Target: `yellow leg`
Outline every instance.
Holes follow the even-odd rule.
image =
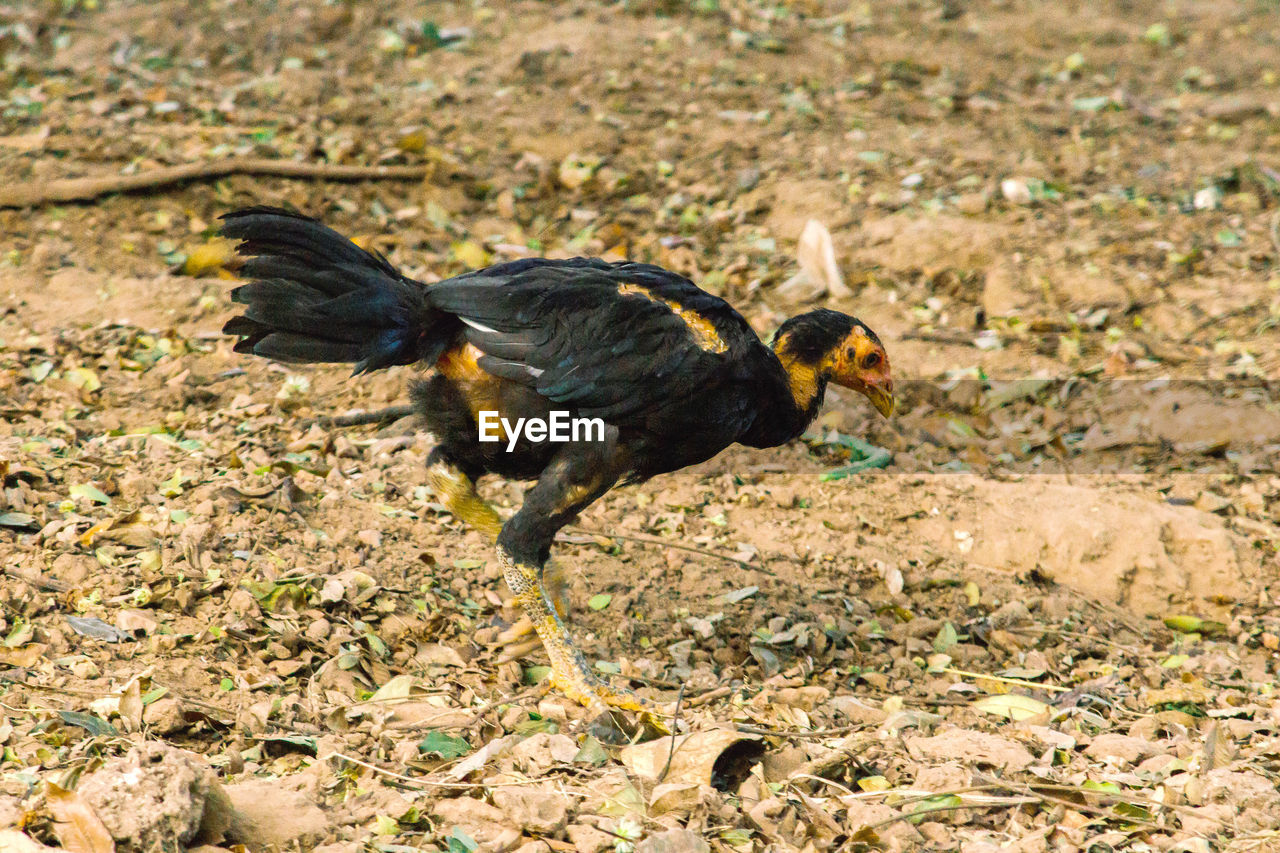
[[[515,595],[517,602],[532,623],[548,654],[552,667],[551,684],[573,700],[601,714],[613,708],[639,713],[645,723],[660,732],[667,732],[666,726],[658,720],[652,707],[629,691],[612,688],[591,670],[582,654],[573,643],[563,623],[553,608],[543,584],[542,572],[536,567],[517,563],[504,547],[498,546],[498,558],[506,580]]]
[[[452,514],[485,535],[492,541],[496,541],[503,522],[493,507],[479,495],[472,480],[460,470],[445,462],[436,462],[429,467],[427,473],[428,483]],[[552,604],[562,620],[568,617],[567,579],[559,564],[549,560],[544,572],[544,583]],[[513,626],[519,630],[504,632],[504,637],[511,639],[530,633],[535,627],[531,624]]]
[[[429,484],[452,514],[495,541],[502,527],[502,521],[493,507],[479,496],[471,479],[458,469],[444,462],[437,462],[429,467],[427,474]]]

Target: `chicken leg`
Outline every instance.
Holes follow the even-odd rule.
[[[459,468],[445,460],[440,454],[433,453],[428,462],[427,477],[428,483],[450,513],[495,542],[504,523],[492,506],[479,495],[471,478]],[[553,607],[561,619],[567,619],[569,608],[567,593],[567,579],[557,562],[549,561],[544,574],[544,584]],[[535,625],[522,614],[523,618],[499,637],[501,644],[508,645],[535,631]]]
[[[617,469],[617,456],[611,456],[600,445],[568,444],[527,493],[522,508],[504,524],[497,538],[498,557],[505,579],[545,647],[552,666],[551,683],[575,701],[601,714],[617,709],[639,713],[644,723],[658,732],[667,732],[666,726],[657,719],[654,708],[629,690],[613,688],[590,668],[554,608],[545,586],[544,570],[556,533],[584,508],[611,488],[623,472]]]

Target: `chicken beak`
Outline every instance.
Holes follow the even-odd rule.
[[[881,415],[887,418],[892,416],[895,408],[895,398],[892,391],[877,385],[868,385],[866,389],[865,394],[872,404]]]

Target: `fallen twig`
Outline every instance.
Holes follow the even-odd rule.
[[[611,532],[606,533],[589,529],[574,525],[571,529],[586,534],[606,539],[617,539],[685,551],[735,564],[745,569],[759,572],[772,576],[776,576],[775,572],[765,567],[712,551],[665,540]],[[556,541],[566,541],[559,537]]]
[[[977,333],[973,332],[942,330],[936,331],[909,331],[902,334],[901,338],[905,340],[914,340],[935,343],[972,346]]]
[[[743,733],[771,737],[795,739],[818,739],[836,736],[847,735],[859,729],[864,729],[864,725],[858,725],[808,730],[793,730],[775,729],[752,726],[744,724],[735,724],[735,730]]]
[[[1050,684],[1046,684],[1027,680],[980,673],[945,666],[941,671],[967,678],[980,679],[1029,688],[1044,690],[1050,692],[1070,692],[1071,688]]]
[[[461,781],[452,781],[444,782],[426,778],[406,776],[365,761],[350,755],[335,751],[330,751],[317,757],[317,762],[336,759],[350,763],[399,782],[406,787],[419,789],[432,788],[487,790],[503,787],[522,787],[540,784],[540,780],[534,778],[499,782],[470,783]],[[586,792],[563,791],[578,796],[587,796]]]
[[[679,727],[679,722],[684,696],[685,686],[681,684],[674,711],[673,723],[671,727],[671,742],[667,758],[663,768],[658,777],[658,783],[664,782],[669,771],[674,753]]]
[[[857,755],[872,746],[879,744],[879,737],[873,732],[860,732],[852,734],[828,754],[818,757],[802,764],[793,771],[792,776],[809,775],[820,776],[824,773],[840,765],[850,761],[860,764]]]
[[[432,170],[429,165],[371,166],[342,165],[263,158],[233,158],[150,170],[128,175],[123,174],[19,183],[0,190],[0,208],[36,207],[58,202],[85,201],[113,193],[129,192],[190,181],[212,180],[238,174],[345,181],[376,180],[416,180],[428,176]]]
[[[691,698],[688,702],[689,707],[699,707],[703,705],[732,694],[734,688],[727,685],[723,685],[712,689],[698,696]]]
[[[318,425],[324,427],[342,427],[390,422],[413,415],[418,412],[418,408],[410,404],[404,404],[367,412],[354,412],[346,415],[328,416],[320,416],[300,422],[299,426],[304,429],[308,428],[312,425]]]
[[[25,582],[45,591],[64,593],[70,589],[70,585],[49,576],[34,572],[28,573],[15,568],[0,566],[0,573]]]

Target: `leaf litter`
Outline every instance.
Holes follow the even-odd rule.
[[[6,235],[0,385],[0,825],[23,827],[4,844],[126,850],[136,829],[110,821],[132,815],[165,837],[251,847],[369,844],[373,849],[999,849],[1261,850],[1274,843],[1279,811],[1274,554],[1280,539],[1274,389],[1255,388],[1261,442],[1221,435],[1213,399],[1190,432],[1145,435],[1146,403],[1077,394],[1089,377],[1275,377],[1278,321],[1271,167],[1223,152],[1266,149],[1275,69],[1233,67],[1253,50],[1206,50],[1200,31],[1238,41],[1266,23],[1249,10],[1225,33],[1209,9],[1166,21],[1087,20],[1056,9],[983,9],[979,35],[956,42],[950,11],[922,20],[903,3],[815,16],[788,7],[724,0],[681,8],[432,8],[438,22],[356,4],[184,9],[191,34],[140,2],[19,8],[0,27],[7,59],[0,166],[11,184],[241,156],[282,160],[319,151],[335,166],[405,166],[422,180],[344,184],[235,176],[78,205],[0,212]],[[421,483],[429,439],[393,422],[342,427],[316,419],[402,402],[405,374],[344,381],[342,369],[288,370],[235,357],[219,334],[235,262],[209,224],[233,205],[269,202],[321,213],[424,280],[519,256],[583,252],[663,262],[733,300],[763,334],[819,291],[843,299],[887,339],[899,374],[933,378],[886,424],[843,398],[830,403],[817,441],[764,454],[733,450],[705,466],[610,495],[582,519],[597,534],[562,543],[577,633],[590,657],[654,700],[680,709],[676,736],[613,747],[592,736],[583,710],[547,689],[537,646],[508,658],[499,637],[516,621],[486,542],[446,515]],[[131,776],[192,783],[176,812],[115,786]],[[1060,484],[1026,471],[1084,446],[1107,463]],[[1110,541],[1041,523],[1083,511],[1130,533]],[[306,16],[315,28],[270,46],[258,15]],[[520,489],[486,482],[485,494],[509,513]],[[122,77],[108,86],[94,58],[109,52]],[[743,80],[749,72],[789,81],[781,90]],[[1030,110],[1056,128],[1038,135],[1024,120]],[[1179,156],[1150,163],[1153,137]],[[833,44],[867,48],[837,61]],[[1143,62],[1142,85],[1118,77]]]

